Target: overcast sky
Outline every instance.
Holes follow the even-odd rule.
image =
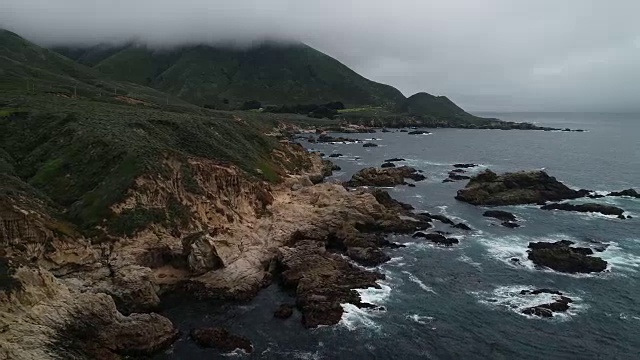
[[[419,91],[448,96],[468,110],[601,111],[639,111],[640,104],[640,0],[354,0],[324,0],[320,1],[288,0],[94,0],[0,0],[0,25],[40,44],[93,43],[136,39],[153,44],[171,45],[184,43],[230,41],[249,43],[267,38],[302,41],[338,59],[368,78],[395,86],[408,96]]]

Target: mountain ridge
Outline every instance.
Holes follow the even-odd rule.
[[[82,51],[70,48],[54,48],[59,52],[90,66],[114,79],[134,82],[168,92],[200,105],[217,102],[226,99],[239,103],[250,99],[273,105],[342,101],[349,106],[390,105],[404,100],[402,93],[391,86],[375,82],[365,78],[337,60],[304,44],[266,42],[253,47],[242,49],[221,46],[199,45],[182,46],[169,49],[155,49],[139,44],[130,44],[112,52],[95,47]],[[99,62],[94,56],[103,55]]]

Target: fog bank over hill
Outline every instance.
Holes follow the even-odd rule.
[[[398,1],[358,0],[347,3],[333,0],[313,3],[287,0],[230,2],[197,0],[172,1],[158,0],[88,2],[80,0],[7,0],[0,3],[0,27],[14,31],[42,45],[93,45],[104,42],[119,43],[133,40],[160,47],[199,43],[224,43],[244,47],[265,41],[303,42],[336,58],[368,78],[397,87],[407,96],[422,91],[445,95],[467,110],[604,111],[640,111],[636,96],[640,91],[640,24],[636,20],[640,5],[636,0],[622,0],[610,3],[593,0],[539,1],[476,0],[436,1]]]

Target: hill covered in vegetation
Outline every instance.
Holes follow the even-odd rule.
[[[86,49],[56,48],[58,52],[91,67],[117,80],[129,81],[148,86],[167,92],[199,105],[221,105],[226,100],[236,104],[249,100],[255,100],[268,105],[286,105],[342,101],[348,106],[379,105],[392,105],[404,100],[404,96],[395,88],[366,79],[335,59],[304,44],[266,43],[246,49],[204,45],[155,50],[142,45],[131,45],[109,49],[101,46]]]

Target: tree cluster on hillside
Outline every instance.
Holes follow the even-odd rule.
[[[338,114],[338,110],[346,109],[343,103],[339,101],[335,101],[324,104],[299,104],[291,105],[269,106],[264,109],[265,112],[278,113],[291,113],[307,115],[314,118],[326,118],[333,119]]]

